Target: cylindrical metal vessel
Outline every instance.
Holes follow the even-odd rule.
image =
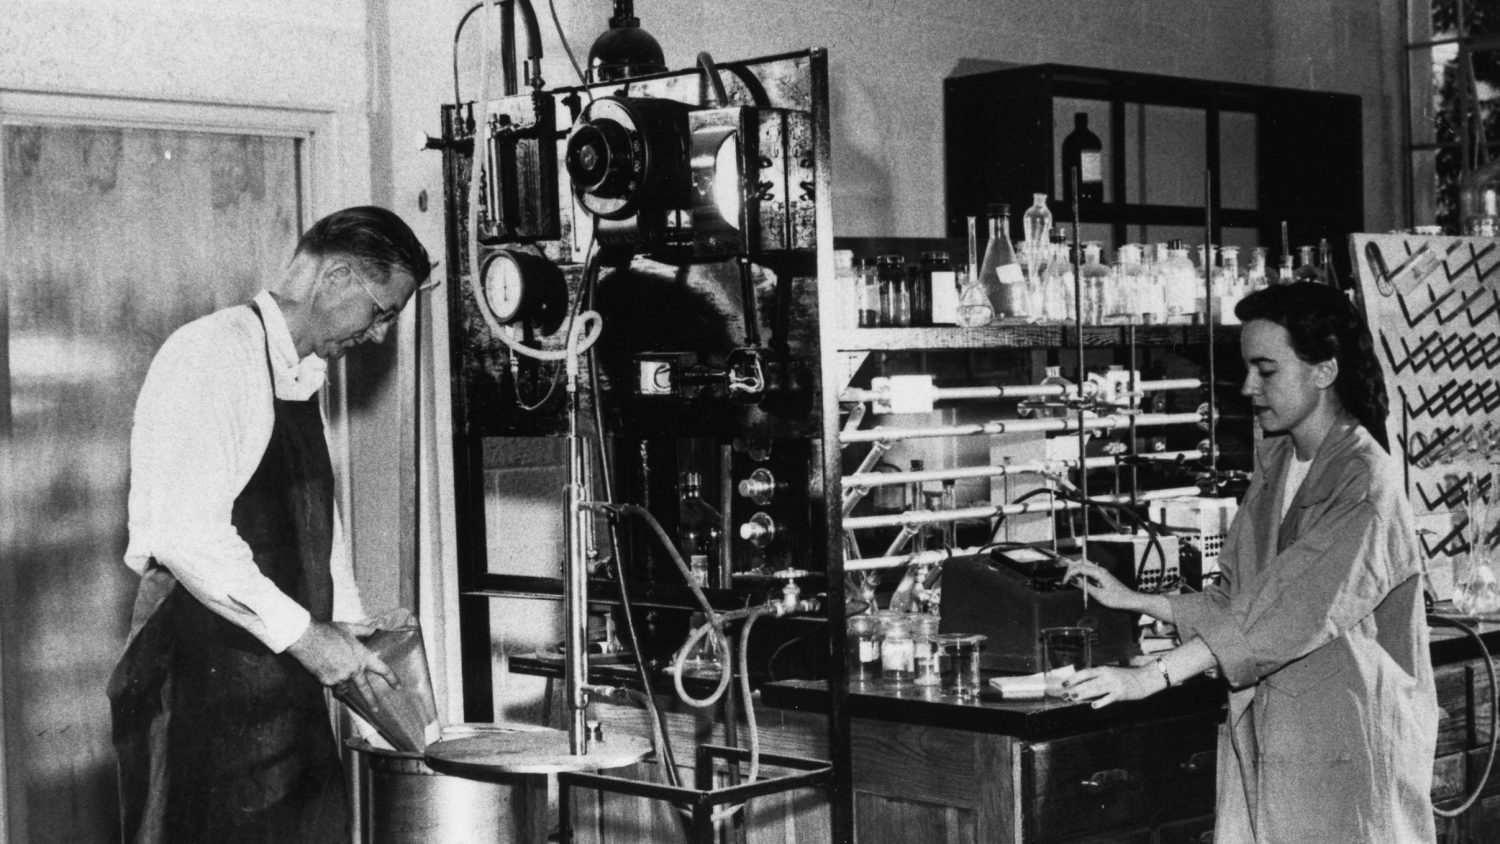
[[[348,743],[360,759],[363,786],[358,805],[367,844],[506,844],[520,840],[517,832],[528,827],[536,808],[530,805],[522,777],[484,781],[441,774],[427,766],[422,754],[378,748],[361,739],[350,739]],[[484,725],[459,725],[443,729],[443,739],[454,738],[482,730]]]

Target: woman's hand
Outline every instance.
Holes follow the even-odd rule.
[[[1112,608],[1139,611],[1141,595],[1127,587],[1106,569],[1085,559],[1069,563],[1064,579],[1066,583],[1073,583],[1085,591],[1088,596],[1097,599],[1100,603]]]
[[[1065,700],[1090,700],[1092,707],[1096,709],[1117,701],[1136,700],[1147,697],[1166,688],[1166,680],[1158,669],[1149,666],[1137,668],[1103,667],[1080,670],[1061,683]]]

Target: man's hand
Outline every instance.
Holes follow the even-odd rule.
[[[297,641],[286,650],[323,684],[341,695],[355,690],[373,705],[376,699],[371,684],[370,674],[378,675],[393,688],[400,688],[399,678],[386,663],[362,644],[356,637],[357,625],[313,621]]]

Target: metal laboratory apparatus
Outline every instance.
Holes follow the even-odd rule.
[[[492,609],[524,602],[561,606],[555,647],[506,659],[509,669],[545,674],[560,684],[559,728],[507,746],[486,735],[429,747],[427,762],[442,772],[476,777],[555,772],[564,795],[564,829],[588,841],[587,807],[624,793],[680,813],[693,840],[708,841],[717,830],[757,823],[744,808],[748,798],[811,791],[821,807],[812,822],[839,840],[852,840],[847,798],[836,793],[848,779],[840,703],[830,705],[822,742],[798,756],[764,753],[751,692],[774,672],[821,676],[842,652],[842,573],[829,565],[819,276],[833,276],[828,201],[827,60],[821,49],[722,63],[704,52],[692,67],[637,75],[650,61],[590,69],[587,79],[551,86],[541,75],[541,44],[530,2],[521,2],[519,26],[505,27],[502,8],[476,6],[473,17],[489,74],[441,108],[442,133],[428,143],[443,153],[448,259],[462,281],[448,288],[453,456],[467,721],[503,720],[496,699]],[[517,526],[507,508],[540,501],[561,532],[560,559],[538,562],[497,552]],[[673,741],[672,698],[707,715],[716,738],[695,748]],[[543,494],[497,470],[515,455],[542,455],[556,486]],[[522,68],[505,67],[504,36],[525,31]],[[634,728],[606,720],[624,700],[647,714]],[[618,3],[610,37],[633,37],[629,3]]]

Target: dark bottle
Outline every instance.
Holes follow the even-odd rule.
[[[858,325],[862,328],[871,328],[880,326],[881,304],[881,295],[877,265],[875,259],[864,259],[855,261],[856,282],[859,288]]]
[[[683,476],[682,490],[679,504],[678,549],[689,564],[690,569],[699,586],[722,586],[715,572],[719,565],[720,545],[722,541],[722,518],[719,512],[701,497],[701,477],[699,473],[690,471]]]
[[[916,265],[907,265],[906,271],[910,302],[910,326],[932,326],[932,290],[928,276]]]
[[[1073,174],[1075,167],[1078,172],[1079,203],[1099,203],[1103,201],[1103,183],[1102,144],[1098,136],[1088,129],[1088,114],[1080,112],[1075,114],[1075,129],[1063,139],[1061,151],[1064,202],[1071,205],[1073,198]]]
[[[959,299],[959,290],[956,276],[948,252],[938,251],[922,253],[920,269],[929,293],[928,324],[953,325],[957,323],[957,314]]]
[[[881,308],[880,325],[886,327],[905,327],[911,325],[911,304],[910,288],[907,283],[904,258],[897,254],[879,256],[877,271],[879,282]]]

